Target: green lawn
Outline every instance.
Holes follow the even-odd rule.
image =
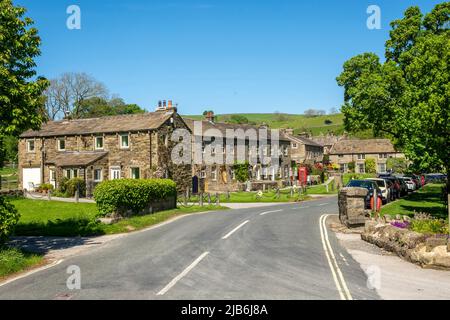
[[[204,211],[219,210],[226,209],[223,207],[211,206],[180,208],[160,212],[153,214],[128,218],[112,225],[107,225],[96,222],[98,212],[95,204],[91,203],[71,203],[51,201],[24,199],[16,199],[11,201],[18,210],[21,215],[19,222],[15,230],[15,235],[20,236],[83,236],[109,234],[127,232],[144,228],[163,221],[178,215]]]
[[[304,200],[308,197],[303,195],[299,197],[298,193],[296,193],[291,197],[289,190],[280,190],[280,195],[278,198],[275,191],[265,192],[263,193],[262,197],[258,197],[257,192],[230,192],[230,199],[228,199],[226,194],[220,194],[220,203],[239,203],[264,202],[268,203],[273,202],[292,202]],[[211,197],[213,201],[216,197]]]
[[[332,189],[332,185],[330,182],[328,193],[327,193],[325,185],[321,184],[319,185],[315,185],[308,187],[308,191],[307,189],[308,194],[337,194],[338,192],[337,188],[336,187],[333,191]]]
[[[437,218],[447,219],[447,214],[446,209],[441,197],[442,184],[428,184],[418,191],[411,194],[404,198],[391,203],[382,207],[381,212],[382,215],[396,215],[398,214],[412,216],[414,215],[414,211],[419,212],[427,213]]]
[[[44,256],[25,252],[15,248],[0,248],[0,280],[5,277],[11,274],[25,270],[31,267],[39,264],[43,262],[43,257]]]

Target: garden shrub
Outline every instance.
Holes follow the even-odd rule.
[[[53,188],[54,188],[52,184],[48,183],[43,183],[45,184],[41,184],[38,189],[38,191],[44,191],[53,190]]]
[[[444,222],[444,221],[436,219],[422,219],[418,220],[412,220],[411,225],[411,230],[421,233],[426,234],[444,234],[446,230],[446,226]]]
[[[65,192],[67,196],[71,197],[75,196],[75,193],[79,185],[79,196],[83,198],[86,194],[86,184],[84,180],[85,179],[80,178],[76,177],[78,178],[73,178],[69,180],[65,183]]]
[[[138,213],[147,208],[150,203],[155,201],[162,200],[172,197],[176,197],[177,192],[175,182],[169,179],[119,179],[115,180],[104,181],[97,185],[94,191],[94,197],[100,214],[105,215],[113,213],[123,213],[130,209],[134,213]]]
[[[16,224],[18,223],[20,215],[16,209],[6,198],[7,197],[0,196],[0,246],[6,241],[8,237],[13,231]]]

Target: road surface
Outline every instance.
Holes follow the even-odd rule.
[[[290,204],[279,204],[267,207],[228,210],[188,216],[153,229],[130,234],[66,259],[49,268],[0,286],[0,299],[307,299],[379,299],[376,291],[367,287],[367,276],[358,264],[339,243],[334,233],[325,226],[327,215],[337,213],[337,200],[335,197]],[[81,289],[69,290],[67,286],[69,266],[79,266]]]

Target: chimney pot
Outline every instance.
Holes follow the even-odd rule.
[[[168,100],[168,109],[172,109],[172,100]]]

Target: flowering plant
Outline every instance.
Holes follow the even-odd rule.
[[[409,228],[410,224],[408,221],[395,221],[391,222],[391,225],[398,228],[405,229]]]

